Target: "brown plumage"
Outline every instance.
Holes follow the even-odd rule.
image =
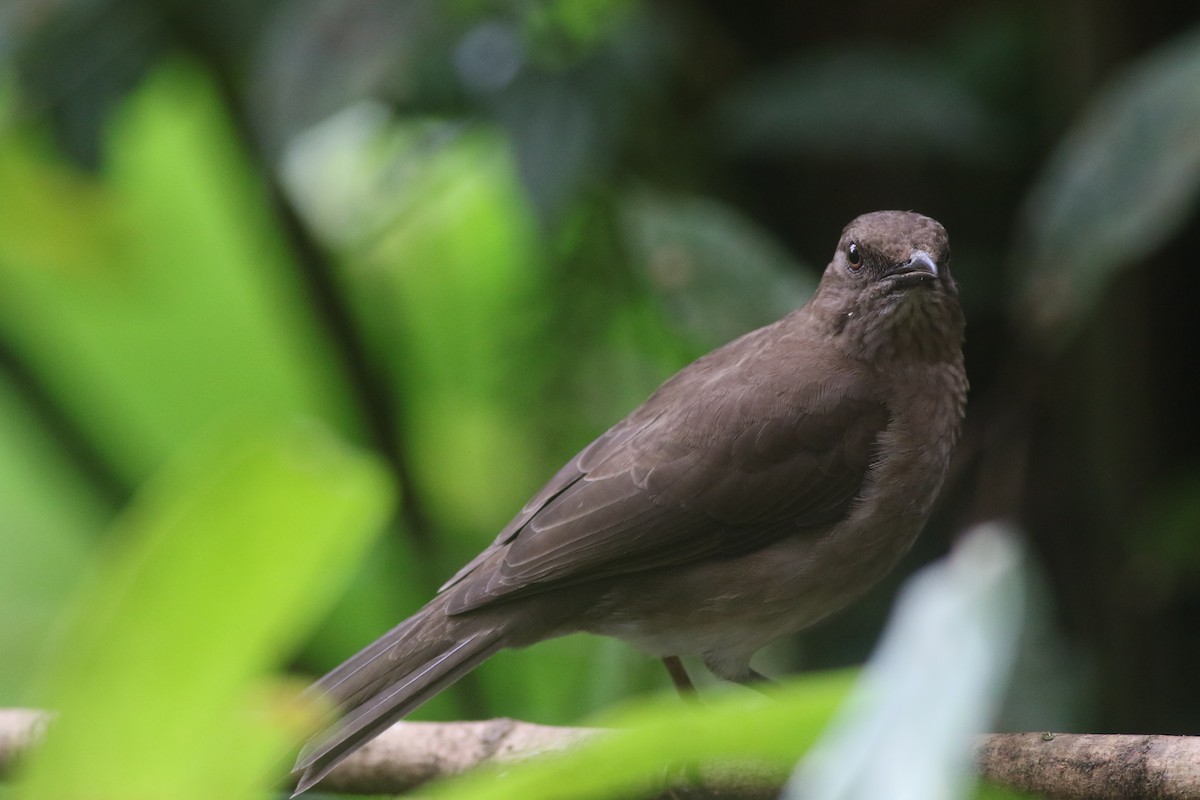
[[[318,681],[312,690],[332,698],[345,716],[309,742],[297,761],[298,793],[312,786],[345,756],[498,651],[581,630],[620,637],[657,656],[696,655],[722,679],[744,682],[758,677],[748,662],[763,645],[811,624],[854,600],[895,565],[923,527],[942,482],[963,412],[967,387],[961,352],[964,323],[949,265],[948,236],[937,221],[912,213],[889,211],[863,215],[847,226],[814,297],[800,309],[697,360],[663,384],[647,401],[566,464],[482,553],[457,573],[423,609]]]

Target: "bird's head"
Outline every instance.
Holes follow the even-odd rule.
[[[899,355],[940,358],[961,348],[963,320],[956,286],[949,269],[950,251],[947,233],[940,223],[924,215],[901,211],[882,211],[862,215],[846,226],[813,300],[814,308],[845,343],[859,351],[864,358],[890,358]]]

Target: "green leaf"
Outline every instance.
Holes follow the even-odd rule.
[[[389,513],[391,494],[387,475],[374,460],[351,450],[315,426],[300,425],[263,433],[240,430],[215,436],[180,457],[145,487],[108,537],[110,547],[78,599],[72,625],[47,679],[46,704],[61,713],[31,764],[22,798],[125,797],[209,798],[246,796],[282,767],[284,740],[262,711],[265,676],[290,653]]]
[[[396,122],[376,107],[359,105],[346,110],[296,140],[284,161],[288,186],[317,229],[342,251],[342,281],[381,370],[393,377],[397,397],[403,402],[406,427],[400,434],[413,462],[423,465],[415,479],[437,523],[451,533],[470,531],[472,554],[487,541],[478,532],[498,530],[536,487],[529,436],[518,423],[519,412],[538,384],[537,364],[516,367],[513,354],[536,346],[538,295],[548,276],[539,253],[534,218],[520,190],[505,140],[489,128],[462,131],[459,126],[427,120]]]
[[[347,436],[360,436],[361,423],[327,341],[313,315],[282,236],[210,81],[196,68],[177,62],[155,72],[121,109],[111,130],[101,184],[73,171],[14,133],[0,150],[0,334],[131,487],[137,485],[182,442],[213,422],[243,413],[281,421],[293,415],[318,417]]]
[[[501,770],[481,770],[430,791],[437,800],[548,800],[555,798],[594,798],[626,796],[662,782],[665,768],[723,760],[746,760],[783,777],[799,757],[815,741],[847,693],[856,673],[852,671],[810,675],[787,683],[768,698],[750,697],[739,688],[719,696],[706,695],[704,704],[683,704],[674,694],[645,700],[594,720],[595,725],[614,729],[611,735],[597,738],[576,749]]]
[[[1015,266],[1022,282],[1016,309],[1023,328],[1033,325],[1033,337],[1055,347],[1090,310],[1116,273],[1159,248],[1193,212],[1200,184],[1200,31],[1196,28],[1126,70],[1103,91],[1059,145],[1033,189],[1024,209]]]
[[[44,654],[49,631],[83,572],[97,535],[110,518],[110,510],[80,473],[0,372],[0,494],[0,654],[0,706],[27,702],[24,693]]]

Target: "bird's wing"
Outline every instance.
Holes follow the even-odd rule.
[[[446,585],[462,584],[447,610],[456,614],[500,600],[593,579],[750,552],[790,533],[836,521],[845,515],[864,484],[880,434],[888,423],[887,409],[857,371],[817,371],[819,377],[795,387],[794,376],[758,372],[748,360],[716,374],[700,365],[677,376],[630,416],[592,443],[567,464],[499,535],[494,543]]]
[[[439,592],[454,586],[492,556],[497,549],[505,546],[522,531],[530,520],[562,494],[588,474],[589,454],[616,449],[636,433],[636,429],[630,430],[629,417],[603,434],[564,465],[501,531],[490,546],[463,567],[440,587]]]

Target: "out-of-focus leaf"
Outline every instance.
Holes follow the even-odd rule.
[[[413,463],[420,465],[413,478],[449,553],[440,572],[394,588],[410,613],[426,601],[433,588],[488,542],[557,466],[546,462],[530,401],[541,396],[547,368],[539,335],[546,321],[539,300],[549,276],[537,245],[536,223],[515,176],[506,141],[493,130],[427,120],[396,122],[376,106],[353,106],[295,141],[283,162],[287,183],[300,206],[341,254],[342,280],[381,372],[390,375],[403,410],[401,439]],[[562,722],[576,717],[583,705],[578,683],[521,678],[544,671],[566,674],[579,667],[578,641],[567,647],[553,645],[534,654],[518,653],[486,665],[479,680],[495,687],[504,704],[489,713],[515,713],[531,707],[553,711],[546,719]],[[417,715],[441,717],[446,709],[435,702]]]
[[[792,259],[770,234],[718,202],[700,198],[672,198],[643,192],[627,199],[621,212],[629,248],[649,285],[662,300],[673,323],[689,338],[709,348],[723,344],[746,332],[780,318],[803,303],[817,286],[812,270]]]
[[[1010,138],[1003,120],[957,82],[950,71],[941,69],[915,53],[890,51],[877,47],[852,47],[811,55],[762,74],[722,105],[719,122],[729,145],[739,151],[799,154],[815,158],[923,158],[932,156],[969,163],[991,162],[1004,154]]]
[[[253,63],[249,109],[256,117],[258,135],[270,152],[282,153],[293,137],[348,105],[369,98],[387,98],[390,102],[407,106],[422,104],[426,97],[452,94],[443,84],[451,81],[444,67],[451,29],[440,3],[429,0],[399,0],[383,3],[354,0],[324,0],[275,5]]]
[[[1115,273],[1157,249],[1178,229],[1195,207],[1200,183],[1200,29],[1191,31],[1123,72],[1102,92],[1057,148],[1027,201],[1021,224],[1021,246],[1016,252],[1015,266],[1022,283],[1016,310],[1021,328],[1031,328],[1031,338],[1050,348],[1059,345],[1094,304]],[[1168,269],[1189,269],[1185,261],[1173,260],[1164,265]]]
[[[515,154],[520,179],[535,207],[544,219],[557,222],[583,182],[596,175],[611,150],[613,128],[620,119],[615,117],[604,117],[592,98],[570,82],[553,75],[530,74],[510,86],[496,105],[498,117],[508,130]]]
[[[54,118],[56,144],[74,161],[96,167],[102,158],[104,128],[111,114],[168,48],[179,47],[161,20],[163,12],[157,5],[85,0],[43,3],[38,0],[6,0],[0,7],[0,58],[19,78],[23,96],[35,108],[40,106]]]
[[[522,504],[539,476],[531,471],[533,449],[516,416],[518,405],[538,384],[538,365],[522,362],[522,352],[534,343],[541,321],[536,303],[540,284],[547,278],[544,262],[537,252],[534,221],[517,185],[503,140],[485,129],[463,132],[458,126],[429,122],[393,123],[366,106],[346,112],[297,142],[285,162],[289,185],[305,209],[344,250],[343,281],[381,366],[393,377],[407,417],[402,440],[422,469],[417,479],[438,520],[452,531],[471,531],[474,550]],[[349,207],[364,212],[358,221],[339,215],[322,199],[327,187]],[[338,180],[348,170],[362,178],[352,184]]]
[[[196,70],[177,63],[158,72],[124,109],[113,132],[103,184],[100,188],[19,144],[0,158],[0,271],[0,330],[76,423],[131,485],[135,485],[179,443],[219,418],[244,412],[278,420],[293,414],[317,416],[353,436],[360,425],[327,342],[322,338],[260,189],[243,158],[211,84]]]
[[[426,561],[414,556],[414,549],[399,531],[390,530],[374,542],[367,554],[361,561],[353,579],[344,588],[331,612],[314,630],[304,654],[304,665],[316,673],[326,672],[339,664],[366,644],[375,639],[418,608],[428,596],[423,589],[433,583],[436,576],[430,576]]]
[[[14,128],[0,131],[0,271],[22,268],[69,276],[90,273],[115,260],[120,239],[116,231],[116,210],[112,193],[88,179],[58,164],[47,154],[41,151],[39,139],[31,132]],[[8,288],[9,292],[20,290],[20,284]]]
[[[380,465],[311,425],[298,425],[275,432],[223,432],[175,461],[147,485],[116,525],[95,575],[80,595],[63,648],[47,674],[46,705],[61,713],[32,763],[20,795],[27,798],[168,797],[180,799],[247,796],[282,766],[283,742],[269,728],[270,712],[263,720],[263,676],[289,654],[370,538],[386,520],[391,498],[388,478]]]
[[[886,797],[901,800],[953,800],[964,796],[969,782],[972,735],[985,731],[1005,688],[1023,616],[1024,589],[1021,549],[1011,530],[988,524],[968,531],[945,562],[928,567],[905,584],[886,634],[837,722],[803,762],[785,796],[790,800],[848,800]]]
[[[48,634],[83,571],[97,532],[106,524],[109,510],[33,416],[0,373],[0,489],[0,654],[0,706],[29,702],[24,693],[46,653]]]
[[[463,132],[463,125],[432,119],[416,119],[398,123],[383,104],[367,101],[351,104],[292,138],[281,159],[281,174],[290,196],[317,233],[333,247],[351,258],[350,270],[363,268],[357,264],[414,204],[419,204],[425,179],[443,149],[450,146]],[[351,281],[359,276],[352,272]]]
[[[1148,615],[1159,614],[1172,603],[1179,601],[1200,578],[1200,473],[1193,472],[1169,477],[1152,493],[1141,513],[1134,518],[1139,521],[1125,545],[1130,555],[1125,568],[1131,594],[1137,597],[1137,610]]]
[[[507,82],[499,82],[483,95],[492,116],[507,134],[521,184],[539,218],[551,229],[561,224],[587,190],[599,183],[614,164],[623,142],[631,136],[639,105],[663,89],[662,53],[665,43],[645,17],[636,13],[637,5],[620,0],[535,4],[527,16],[524,61]],[[469,33],[461,48],[471,42]]]
[[[437,800],[536,800],[566,797],[579,798],[628,797],[660,784],[671,768],[719,760],[745,760],[782,774],[815,740],[847,693],[854,675],[853,671],[809,675],[786,683],[768,698],[750,697],[737,688],[720,696],[706,696],[704,704],[684,704],[673,694],[637,702],[593,720],[593,724],[614,730],[568,752],[504,769],[502,780],[494,770],[481,770],[430,791]]]
[[[613,34],[619,23],[626,19],[635,4],[629,0],[553,0],[549,2],[526,6],[524,22],[536,48],[542,39],[541,48],[560,50],[556,42],[565,39],[580,50],[595,46]]]

